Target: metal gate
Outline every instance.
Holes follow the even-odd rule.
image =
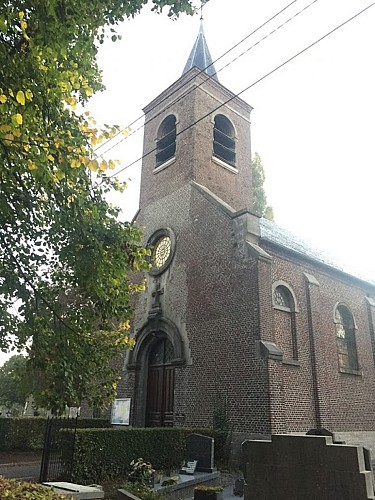
[[[70,482],[73,469],[73,462],[76,430],[78,418],[53,417],[47,419],[45,431],[43,452],[42,457],[39,482],[55,481],[65,481]],[[64,430],[69,430],[72,432],[66,433],[60,432]]]

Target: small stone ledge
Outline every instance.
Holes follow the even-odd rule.
[[[299,367],[301,366],[299,361],[295,359],[282,358],[284,359],[282,361],[284,365],[287,365],[292,366]]]
[[[366,300],[371,307],[375,307],[375,299],[371,297],[365,297]]]
[[[317,280],[313,275],[307,273],[303,273],[307,282],[312,285],[320,286],[320,284]]]
[[[247,246],[250,254],[253,257],[266,262],[271,263],[271,256],[264,250],[259,246],[257,244],[246,241]]]
[[[283,352],[278,348],[276,344],[272,342],[259,340],[257,343],[257,350],[260,356],[264,358],[273,360],[278,361],[283,361]]]

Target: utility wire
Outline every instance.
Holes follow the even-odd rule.
[[[143,124],[131,132],[111,147],[110,147],[102,153],[95,155],[96,159],[104,156],[109,151],[123,142],[131,136],[140,130],[146,125],[155,119],[167,109],[175,104],[205,83],[206,81],[211,79],[217,74],[261,42],[295,17],[301,13],[318,0],[312,0],[314,1],[283,23],[277,28],[268,34],[245,51],[216,72],[209,76],[197,86],[189,90],[170,104],[168,107],[162,110]],[[166,96],[149,110],[152,111],[162,103],[167,100],[175,93],[192,81],[197,76],[203,73],[211,66],[221,59],[278,16],[299,0],[294,0],[279,11],[257,28],[229,49],[214,61],[204,68],[199,70],[198,74],[193,76],[186,82],[178,87],[170,94]],[[143,118],[144,113],[125,128],[120,130],[112,137],[108,139],[94,149],[94,153],[116,138],[120,134]],[[14,138],[13,139],[7,138],[6,141],[13,143],[40,147],[40,143],[30,140],[26,141]],[[44,143],[50,147],[55,145],[48,139],[44,139]]]
[[[166,108],[161,109],[157,114],[153,116],[143,124],[103,152],[96,156],[95,158],[102,157],[111,150],[123,142],[128,138],[143,128],[174,105],[199,88],[205,83],[210,80],[221,71],[230,65],[272,35],[310,7],[319,0],[313,0],[308,5],[289,18],[248,48],[217,71],[211,75],[208,75],[206,79],[202,80],[200,84],[191,88],[169,104]],[[184,87],[203,72],[206,70],[201,70],[186,82],[178,87],[178,89],[167,96],[151,108],[149,112],[150,112],[171,96],[178,90]],[[111,139],[105,142],[108,143]]]
[[[215,60],[203,69],[200,70],[198,74],[205,73],[207,69],[214,65],[217,62],[261,29],[268,24],[291,6],[299,0],[294,0],[280,10],[270,18],[230,48]],[[113,140],[119,135],[143,118],[144,114],[143,114],[137,118],[126,127],[122,129],[111,138],[106,141],[98,146],[95,150],[95,152]],[[190,83],[195,77],[195,76],[175,89],[172,93],[164,97],[160,102],[150,109],[150,112],[166,100],[170,98],[174,94],[183,88],[186,84]],[[134,131],[133,131],[124,138],[121,142],[129,137],[145,126],[143,125]],[[217,72],[207,78],[210,79],[217,74]],[[147,122],[148,123],[152,120],[159,116],[157,115]],[[106,153],[109,149],[104,152],[97,156],[100,156]]]
[[[198,119],[188,126],[176,133],[176,137],[182,134],[210,115],[229,103],[241,95],[245,92],[259,83],[283,67],[334,33],[355,19],[375,5],[375,2],[373,2],[325,34],[292,56],[270,71],[230,98]],[[119,174],[139,161],[153,153],[157,150],[157,146],[151,150],[113,174],[109,178],[115,177]]]

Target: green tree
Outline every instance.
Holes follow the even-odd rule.
[[[95,157],[94,147],[118,132],[118,127],[98,127],[88,112],[76,113],[76,106],[84,107],[92,94],[103,89],[97,61],[97,43],[103,43],[106,38],[117,39],[116,25],[139,12],[148,0],[4,0],[0,8],[0,349],[7,350],[13,343],[16,348],[26,347],[39,389],[34,394],[37,404],[59,412],[70,406],[77,406],[84,398],[99,407],[107,405],[115,395],[118,374],[109,361],[133,343],[128,337],[129,321],[132,315],[131,294],[144,286],[132,283],[128,274],[147,269],[147,250],[142,248],[140,231],[131,224],[118,221],[118,210],[106,201],[106,194],[111,190],[123,190],[124,186],[107,174],[117,163]],[[158,13],[166,6],[169,16],[175,17],[181,12],[192,14],[194,10],[190,0],[152,0],[153,8]]]
[[[270,221],[274,221],[274,217],[273,208],[267,204],[267,198],[264,187],[265,177],[264,169],[259,154],[255,153],[251,164],[252,166],[252,179],[253,197],[252,208],[255,214],[264,217]]]
[[[22,355],[14,355],[0,367],[0,403],[10,409],[13,409],[17,407],[23,407],[27,398],[31,393],[30,378],[27,373],[26,362],[26,358]]]

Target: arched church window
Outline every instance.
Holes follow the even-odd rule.
[[[213,152],[214,156],[232,166],[236,166],[235,138],[235,131],[233,126],[230,120],[224,115],[219,114],[215,116],[214,122],[213,145]]]
[[[158,365],[169,363],[174,359],[174,349],[172,344],[168,338],[163,338],[156,343],[152,348],[150,352],[149,359],[149,365],[153,366]]]
[[[284,359],[289,359],[298,360],[296,322],[296,306],[294,297],[291,291],[287,286],[279,284],[273,287],[273,303],[274,309],[276,334],[277,342],[283,352]]]
[[[168,115],[162,122],[159,127],[157,135],[156,167],[160,166],[170,159],[174,157],[176,152],[176,117],[173,115]]]
[[[349,309],[344,305],[341,304],[336,307],[335,314],[335,318],[337,341],[338,348],[339,368],[345,371],[358,371],[358,361],[356,344],[355,333],[355,324],[353,316]]]

